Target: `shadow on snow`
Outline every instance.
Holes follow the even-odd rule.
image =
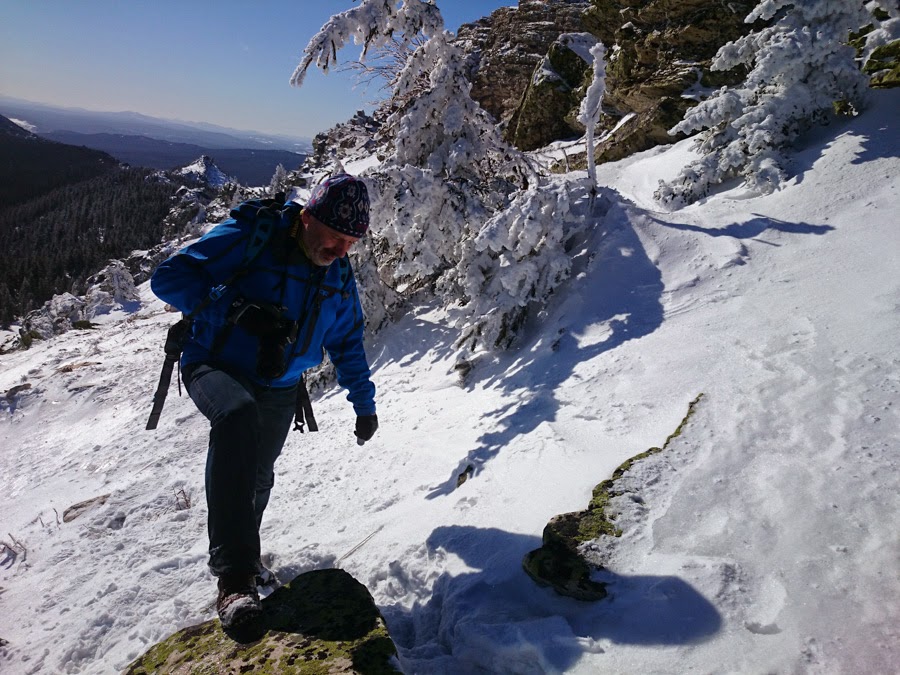
[[[673,223],[654,220],[662,226],[672,229],[702,233],[714,237],[721,237],[725,236],[740,239],[752,239],[769,230],[778,231],[793,234],[802,234],[823,235],[835,228],[829,225],[815,225],[804,223],[795,223],[753,213],[754,218],[742,223],[736,223],[720,228],[707,228],[695,225]],[[761,242],[776,245],[769,242]]]
[[[552,590],[537,588],[521,567],[522,556],[541,544],[540,538],[489,528],[446,526],[436,528],[426,542],[430,552],[444,551],[459,556],[473,571],[455,576],[446,573],[437,578],[431,591],[421,591],[431,599],[410,609],[398,607],[381,607],[406,666],[415,670],[419,658],[436,672],[465,672],[467,667],[477,667],[489,672],[541,672],[569,670],[586,652],[602,653],[602,647],[593,641],[645,646],[673,646],[704,642],[719,632],[723,620],[714,606],[686,581],[674,576],[628,576],[605,572],[602,581],[608,584],[609,598],[592,604],[558,596]]]
[[[662,299],[664,288],[661,272],[649,258],[621,203],[614,202],[590,246],[596,251],[596,261],[586,260],[576,265],[562,303],[553,311],[553,297],[548,304],[552,310],[541,325],[532,325],[532,334],[540,335],[533,344],[524,347],[512,356],[501,356],[485,377],[487,386],[494,385],[515,399],[499,409],[485,413],[482,418],[491,421],[491,429],[478,439],[478,445],[456,466],[447,480],[431,489],[426,498],[431,499],[452,494],[462,475],[474,476],[505,447],[536,429],[542,423],[555,421],[560,406],[556,390],[574,374],[576,366],[635,339],[649,335],[662,325],[664,318]],[[663,227],[700,233],[715,237],[726,236],[738,239],[754,238],[769,230],[792,234],[823,235],[833,230],[832,226],[789,222],[756,214],[748,221],[717,228],[660,221],[646,215]],[[609,335],[595,344],[581,344],[578,337],[604,325]],[[552,320],[560,327],[552,340],[547,338]],[[760,243],[776,244],[757,239]]]
[[[491,430],[478,439],[479,445],[462,460],[445,482],[433,488],[426,498],[432,499],[452,493],[457,485],[457,477],[463,472],[476,476],[483,466],[518,437],[528,435],[542,423],[555,421],[560,404],[555,395],[556,390],[573,375],[575,367],[627,342],[648,335],[660,327],[663,321],[662,293],[664,288],[660,272],[648,257],[635,231],[618,204],[614,203],[589,245],[596,252],[596,259],[577,260],[563,300],[554,308],[555,299],[563,295],[562,288],[549,302],[549,317],[539,325],[533,325],[531,335],[540,335],[533,344],[520,349],[512,356],[501,356],[486,375],[486,384],[495,386],[518,399],[503,407],[484,414],[484,418],[492,420]],[[582,347],[578,336],[603,323],[609,334],[603,341]],[[548,324],[554,320],[559,328],[553,338],[548,340]]]

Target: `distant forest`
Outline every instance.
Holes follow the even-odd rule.
[[[10,132],[11,124],[4,118],[0,117],[0,209],[42,195],[55,188],[89,179],[113,170],[119,165],[118,161],[104,152],[43,140],[17,127]]]
[[[40,306],[55,294],[64,292],[83,293],[86,278],[99,270],[112,258],[120,258],[135,249],[151,248],[163,237],[163,221],[171,206],[171,199],[180,184],[161,181],[149,169],[113,168],[86,180],[76,182],[81,172],[75,168],[68,176],[71,183],[24,201],[4,192],[5,202],[0,201],[0,325],[7,327],[14,318]],[[27,193],[37,184],[30,182],[23,190]],[[52,177],[52,163],[43,166]]]

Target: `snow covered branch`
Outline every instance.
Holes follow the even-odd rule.
[[[352,38],[354,44],[363,44],[360,60],[364,60],[369,47],[385,47],[398,34],[409,40],[420,33],[428,37],[441,32],[443,28],[443,19],[436,5],[426,0],[403,0],[399,7],[396,0],[362,0],[359,5],[341,13],[334,15],[310,41],[304,51],[303,58],[291,77],[290,83],[294,86],[301,87],[307,71],[313,63],[326,73],[335,61],[338,53]]]
[[[599,119],[602,101],[606,86],[606,47],[599,42],[590,49],[590,53],[593,58],[593,79],[580,105],[578,117],[578,121],[586,127],[586,145],[588,174],[592,184],[596,188],[596,173],[594,155],[594,132]]]

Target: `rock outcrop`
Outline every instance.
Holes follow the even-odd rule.
[[[457,34],[457,42],[467,54],[472,97],[502,124],[506,139],[524,150],[539,147],[562,136],[576,133],[561,116],[544,114],[548,107],[542,104],[545,97],[553,102],[552,109],[560,109],[562,99],[571,107],[571,88],[581,84],[584,72],[572,74],[569,68],[559,65],[570,57],[559,52],[550,57],[551,48],[562,34],[585,32],[584,14],[592,5],[584,0],[520,0],[518,7],[503,7],[474,23],[462,25]],[[555,84],[540,76],[545,59],[556,66],[552,68],[560,78]],[[529,96],[537,71],[538,91]],[[541,114],[539,120],[532,116],[532,112]],[[551,119],[548,130],[542,127]]]
[[[756,0],[737,0],[725,3],[714,0],[653,0],[646,2],[631,0],[596,0],[587,20],[604,44],[617,46],[616,53],[609,61],[602,128],[611,129],[627,114],[635,114],[596,150],[597,162],[613,161],[659,144],[675,142],[681,138],[668,135],[668,130],[682,119],[686,110],[697,102],[699,92],[739,81],[742,73],[710,71],[711,60],[722,45],[747,33],[753,28],[743,21],[756,4]]]
[[[490,16],[459,28],[458,41],[468,54],[473,97],[503,125],[506,138],[520,149],[530,150],[559,139],[579,136],[585,130],[576,120],[578,107],[592,75],[592,67],[567,43],[566,34],[588,32],[608,46],[607,87],[600,130],[610,130],[626,116],[632,115],[597,151],[597,161],[611,161],[654,146],[679,140],[666,132],[682,118],[685,110],[696,102],[688,93],[692,88],[699,91],[736,81],[740,74],[710,72],[709,63],[721,45],[751,30],[743,21],[757,0],[738,0],[726,3],[715,0],[602,0],[521,0],[518,7],[499,8]]]
[[[523,568],[530,577],[541,586],[549,586],[561,595],[584,601],[595,601],[604,599],[607,595],[605,584],[591,580],[592,571],[601,568],[597,560],[590,561],[586,558],[584,547],[602,537],[619,537],[622,533],[615,523],[615,513],[610,513],[610,499],[621,494],[619,480],[637,463],[653,455],[664,452],[674,440],[681,435],[703,396],[702,392],[689,404],[687,413],[679,425],[661,447],[654,447],[629,459],[617,468],[610,479],[604,480],[593,489],[591,501],[585,510],[561,514],[552,518],[543,531],[541,547],[530,552],[523,558]]]
[[[302,166],[299,173],[307,173],[320,169],[330,169],[335,161],[345,161],[362,158],[371,154],[375,149],[377,135],[382,126],[384,117],[388,114],[386,110],[381,109],[373,115],[368,115],[361,109],[350,119],[316,135],[312,143],[313,150]]]
[[[153,647],[127,667],[124,675],[148,675],[155,673],[206,675],[224,675],[248,672],[287,675],[309,673],[364,673],[374,675],[397,672],[392,663],[396,650],[375,604],[367,589],[346,572],[338,569],[326,569],[302,574],[263,600],[263,617],[258,627],[241,635],[225,635],[218,618],[183,629]]]
[[[900,39],[885,45],[875,48],[863,71],[870,75],[873,88],[889,88],[900,87]]]
[[[219,189],[223,187],[228,183],[237,183],[235,179],[227,175],[217,167],[211,157],[203,155],[192,163],[174,172],[177,174],[195,182]]]

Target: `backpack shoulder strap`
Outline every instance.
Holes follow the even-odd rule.
[[[247,243],[242,261],[239,269],[247,267],[258,257],[269,241],[277,223],[281,220],[281,212],[273,205],[266,205],[257,209],[254,215],[254,226]]]
[[[249,266],[258,258],[270,240],[277,224],[281,218],[283,202],[275,198],[250,200],[243,202],[229,213],[234,220],[252,221],[253,226],[249,235],[242,260],[232,275],[224,282],[211,290],[209,295],[192,311],[188,318],[192,318],[214,301],[220,298],[231,284],[249,270]]]
[[[352,275],[352,268],[348,257],[345,256],[339,260],[340,275],[341,287],[343,291]]]

